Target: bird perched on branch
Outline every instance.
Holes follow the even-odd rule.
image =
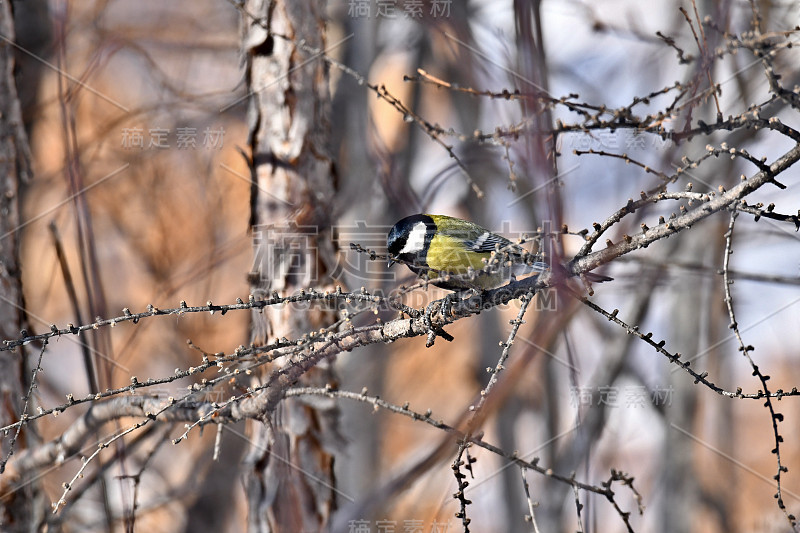
[[[535,260],[535,256],[507,239],[469,221],[444,215],[415,214],[402,219],[393,226],[388,234],[387,245],[390,257],[390,266],[396,262],[402,262],[418,275],[425,276],[435,285],[445,289],[459,292],[472,289],[485,290],[502,286],[518,277],[542,273],[550,268],[548,264]],[[585,279],[592,282],[609,281],[613,278],[588,272]]]

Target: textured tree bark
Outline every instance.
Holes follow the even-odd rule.
[[[24,128],[14,74],[14,48],[9,42],[15,39],[14,20],[9,2],[0,2],[0,33],[4,38],[0,44],[0,178],[2,190],[0,197],[0,299],[0,337],[7,339],[17,338],[26,323],[19,262],[20,188],[30,175],[30,162],[28,141]],[[34,531],[41,510],[38,506],[41,493],[37,483],[32,482],[15,491],[11,485],[12,475],[0,476],[0,531]],[[16,422],[23,412],[29,374],[24,361],[25,350],[21,346],[18,350],[0,353],[0,427]],[[25,428],[14,441],[14,431],[0,438],[0,474],[10,453],[25,448],[29,433]]]
[[[263,297],[275,290],[285,295],[309,287],[324,289],[332,285],[331,275],[336,253],[331,234],[331,204],[335,190],[334,170],[328,147],[330,139],[329,113],[330,109],[328,65],[308,48],[323,49],[325,45],[324,0],[251,0],[245,3],[244,38],[250,96],[249,122],[252,163],[251,227],[253,231],[255,258],[250,281],[254,296]],[[250,531],[317,531],[324,529],[335,506],[333,451],[339,444],[337,428],[338,415],[334,404],[284,399],[275,412],[265,414],[263,424],[250,425],[251,447],[248,456],[247,487]],[[259,343],[285,337],[293,339],[331,324],[335,316],[330,310],[287,306],[254,312],[252,342]],[[304,384],[324,386],[335,378],[325,361],[303,376]]]

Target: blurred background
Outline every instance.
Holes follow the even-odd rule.
[[[775,133],[746,130],[701,136],[679,144],[629,129],[562,133],[557,139],[536,133],[557,123],[578,124],[585,118],[558,104],[542,114],[540,100],[482,95],[516,91],[618,108],[651,94],[633,110],[641,116],[669,107],[679,91],[658,92],[697,76],[698,62],[686,64],[655,32],[670,36],[686,54],[700,55],[690,27],[676,2],[334,1],[326,3],[328,53],[374,84],[383,86],[417,116],[437,127],[470,176],[408,115],[404,115],[337,68],[331,66],[332,146],[339,183],[335,205],[342,286],[390,292],[414,277],[399,265],[390,271],[350,250],[351,241],[382,252],[388,227],[404,215],[425,212],[463,217],[510,237],[569,229],[554,238],[557,255],[570,259],[584,242],[579,234],[663,181],[624,159],[572,152],[585,149],[626,155],[669,176],[687,155],[693,159],[723,141],[771,161],[793,145]],[[34,332],[145,309],[148,304],[163,308],[248,299],[247,274],[254,264],[249,219],[248,104],[238,9],[222,0],[116,2],[16,1],[19,88],[35,173],[25,190],[22,271],[27,309]],[[619,485],[614,488],[636,531],[786,531],[790,527],[775,503],[772,421],[760,401],[726,399],[703,386],[620,328],[561,293],[529,309],[483,427],[485,440],[567,476],[600,486],[615,468],[634,477],[645,512],[639,514],[634,493]],[[602,271],[616,280],[595,287],[593,301],[683,355],[723,388],[755,393],[760,387],[729,328],[720,271],[729,219],[723,212],[682,233],[616,260]],[[434,428],[369,406],[342,402],[342,432],[348,444],[336,460],[341,523],[402,531],[461,530],[451,463],[457,450],[451,438]],[[422,338],[362,348],[337,358],[341,389],[368,392],[455,425],[478,399],[519,308],[514,302],[449,326],[455,341],[426,349]],[[212,431],[173,447],[159,432],[144,436],[129,452],[128,475],[149,462],[140,487],[137,529],[155,532],[242,530],[247,510],[237,469],[245,445],[234,433],[225,436],[220,461],[212,461]],[[741,215],[737,222],[731,266],[739,327],[774,390],[798,385],[800,251],[794,226]],[[108,329],[101,387],[118,387],[196,365],[203,355],[186,344],[187,338],[206,352],[230,352],[249,341],[249,312],[145,320]],[[474,478],[466,492],[472,531],[530,531],[520,471],[485,450],[472,450]],[[527,478],[541,531],[625,531],[625,526],[606,499],[584,492],[579,524],[571,488],[529,471]],[[746,51],[725,55],[713,68],[723,115],[736,115],[770,98],[762,64]],[[64,337],[49,344],[35,401],[46,408],[89,393],[80,342]],[[725,50],[724,34],[751,30],[752,7],[746,2],[698,2],[709,48]],[[800,439],[796,398],[776,402],[783,415],[784,499],[790,511],[800,509]],[[755,169],[739,160],[718,159],[684,174],[670,189],[705,192],[730,187]],[[97,490],[77,495],[61,527],[65,531],[107,530]],[[747,199],[792,214],[799,208],[797,169],[784,173],[785,191],[767,185]],[[788,31],[800,23],[800,6],[792,2],[759,2],[765,31]],[[607,236],[615,242],[679,208],[659,203],[624,219]],[[681,118],[712,122],[717,111],[704,83]],[[45,475],[48,497],[56,501],[77,467],[74,459]],[[798,52],[784,49],[773,58],[787,88],[798,84]],[[44,441],[61,434],[86,408],[76,408],[36,426]],[[416,308],[447,293],[433,287],[406,296]],[[70,298],[55,249],[60,242],[78,297]],[[799,128],[797,112],[776,102],[768,112]],[[110,478],[108,493],[130,499],[129,482]],[[149,393],[171,396],[191,383],[180,381]],[[88,251],[77,244],[80,231],[94,244]],[[685,124],[666,120],[663,127],[678,130]],[[550,158],[549,143],[555,143],[560,157]],[[165,432],[172,439],[184,431],[178,427]],[[486,193],[480,199],[469,180]]]

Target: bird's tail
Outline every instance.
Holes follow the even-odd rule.
[[[550,267],[547,263],[538,261],[528,264],[523,264],[519,263],[514,265],[513,270],[513,275],[516,277],[522,277],[534,274],[539,274],[548,270]],[[615,278],[592,272],[586,272],[582,274],[589,283],[598,283],[611,281]]]
[[[539,274],[549,269],[550,267],[547,263],[541,262],[537,262],[529,264],[524,264],[516,265],[514,271],[514,276],[523,276],[531,274]],[[613,280],[615,278],[592,272],[586,272],[582,274],[589,283],[599,283]]]
[[[608,281],[612,281],[614,278],[607,276],[591,272],[587,272],[583,274],[585,276],[586,280],[592,283],[599,283]]]

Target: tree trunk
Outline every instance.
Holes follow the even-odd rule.
[[[14,74],[14,48],[10,43],[15,40],[14,21],[10,2],[0,2],[0,35],[4,36],[0,44],[0,179],[2,183],[2,194],[0,198],[0,296],[3,302],[0,306],[0,337],[7,339],[17,338],[26,325],[19,260],[20,214],[20,187],[30,176],[30,157],[27,137],[24,128]],[[7,475],[0,478],[0,531],[34,531],[42,510],[39,506],[41,493],[36,482],[22,484],[22,488],[15,489],[10,482],[19,480]],[[25,363],[25,349],[21,347],[16,350],[0,352],[0,427],[17,422],[23,413],[30,375]],[[2,436],[0,442],[0,473],[4,472],[6,463],[11,454],[25,447],[30,434],[25,427],[18,435],[15,429]]]
[[[274,291],[287,295],[308,287],[323,289],[333,286],[330,277],[336,253],[331,234],[331,203],[335,190],[334,169],[329,153],[329,81],[327,64],[311,50],[325,48],[324,2],[320,0],[280,0],[273,2],[251,0],[246,3],[244,49],[247,55],[249,88],[252,92],[249,112],[252,167],[251,225],[253,231],[255,259],[250,281],[255,298],[268,297]],[[247,486],[250,531],[318,531],[324,528],[335,505],[332,450],[338,446],[338,414],[333,404],[284,399],[275,412],[265,414],[264,423],[250,427],[251,447],[248,457]],[[335,315],[320,307],[283,305],[254,313],[252,341],[258,344],[284,337],[293,339],[331,324]],[[323,386],[335,379],[325,360],[303,376],[303,385]]]

